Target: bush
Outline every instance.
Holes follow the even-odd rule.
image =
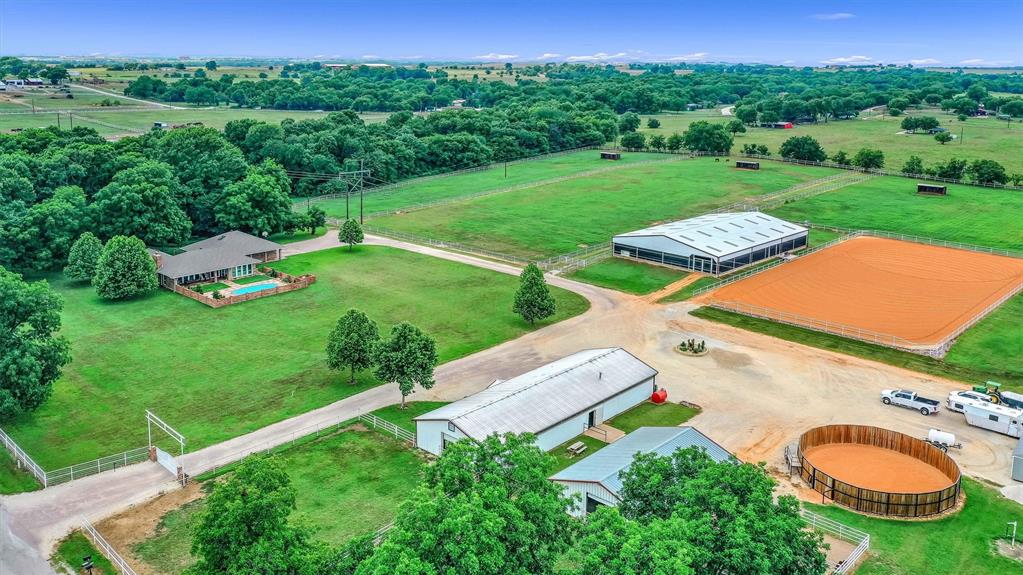
[[[660,128],[661,124],[659,120],[655,118],[650,118],[647,123],[647,127],[651,129],[655,129]]]
[[[113,300],[125,299],[145,294],[158,288],[155,262],[147,251],[143,242],[134,236],[114,236],[107,243],[100,256],[92,282],[99,296],[104,299]]]

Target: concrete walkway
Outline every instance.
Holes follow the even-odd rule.
[[[944,412],[930,417],[880,404],[879,391],[885,388],[908,388],[937,399],[965,385],[874,362],[797,344],[698,319],[686,313],[695,306],[689,302],[667,305],[550,275],[548,282],[588,298],[592,308],[580,315],[438,367],[435,388],[412,395],[413,400],[455,400],[485,388],[494,379],[505,379],[584,348],[622,346],[658,370],[657,383],[669,392],[669,400],[684,399],[702,406],[704,412],[689,422],[746,461],[767,461],[772,468],[783,468],[782,449],[810,427],[831,423],[859,423],[882,426],[922,438],[932,426],[955,433],[964,447],[951,453],[967,474],[1001,485],[1009,485],[1010,454],[1016,440],[966,425],[962,415]],[[140,464],[37,492],[2,498],[0,502],[9,509],[14,535],[46,557],[56,540],[75,527],[81,514],[97,521],[174,487],[170,474],[156,464]],[[284,443],[324,426],[397,402],[400,397],[393,385],[382,386],[183,457],[186,472],[195,474],[268,447]],[[514,266],[368,235],[366,244],[394,247],[509,274],[520,273]],[[338,246],[335,232],[288,246],[285,253],[292,254]],[[683,337],[706,340],[710,353],[702,357],[683,357],[673,349]]]

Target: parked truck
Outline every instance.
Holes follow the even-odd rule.
[[[940,407],[939,401],[923,397],[910,390],[894,390],[886,389],[881,392],[881,400],[884,405],[894,405],[915,410],[926,416],[939,411]]]

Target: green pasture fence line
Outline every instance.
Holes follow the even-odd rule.
[[[148,447],[142,447],[80,463],[50,471],[45,470],[34,461],[4,430],[0,429],[0,442],[12,455],[19,467],[24,466],[44,488],[50,487],[78,479],[149,460],[149,452]]]
[[[793,185],[783,190],[754,197],[750,199],[718,208],[706,213],[725,213],[739,211],[761,211],[775,208],[790,202],[805,199],[833,191],[871,179],[875,175],[856,172],[852,173],[845,172]]]

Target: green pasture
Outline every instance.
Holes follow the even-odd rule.
[[[566,277],[598,286],[638,295],[645,295],[661,289],[672,283],[689,275],[685,271],[617,258],[609,258],[569,273]]]
[[[416,452],[403,443],[376,431],[347,430],[311,441],[276,454],[288,471],[297,495],[296,510],[292,516],[292,521],[301,521],[315,530],[314,538],[337,546],[355,536],[375,531],[395,518],[399,506],[420,480],[419,471],[424,463]],[[161,520],[153,537],[135,546],[133,551],[156,575],[177,575],[195,561],[190,552],[192,532],[204,507],[204,500],[200,499],[169,512]]]
[[[613,235],[658,223],[702,214],[712,209],[763,194],[779,191],[798,183],[831,175],[833,170],[770,162],[757,172],[734,169],[730,163],[707,158],[639,165],[611,172],[506,193],[471,199],[457,203],[372,219],[369,223],[374,226],[467,244],[519,257],[538,258],[571,252],[580,248],[609,241]]]
[[[970,186],[948,186],[948,196],[924,196],[915,194],[916,184],[914,180],[894,176],[875,178],[834,191],[789,203],[769,211],[773,215],[796,222],[809,220],[814,223],[853,229],[880,230],[998,248],[1023,251],[1023,192]]]
[[[379,384],[369,372],[358,374],[358,384],[349,386],[346,374],[328,371],[323,357],[326,338],[338,318],[349,308],[360,308],[377,321],[384,335],[399,321],[410,321],[435,338],[442,363],[492,346],[535,329],[510,311],[518,277],[390,248],[362,246],[352,252],[342,248],[297,255],[274,264],[276,269],[293,274],[315,273],[319,281],[305,289],[215,309],[163,289],[144,298],[116,303],[101,301],[90,287],[50,276],[50,283],[65,300],[62,332],[72,343],[73,360],[55,386],[53,396],[37,411],[3,426],[44,468],[54,469],[145,444],[144,409],[152,409],[187,437],[189,450],[207,446],[347,397]],[[581,313],[588,306],[583,297],[552,287],[558,306],[558,315],[535,328]]]
[[[747,143],[767,145],[776,156],[781,143],[790,137],[808,135],[817,139],[829,155],[843,149],[851,157],[861,147],[879,148],[885,153],[886,168],[898,170],[911,155],[917,155],[928,165],[945,161],[951,157],[966,159],[993,159],[1003,164],[1008,172],[1023,172],[1023,123],[1015,122],[1010,124],[993,118],[972,118],[960,123],[955,116],[936,109],[910,110],[908,115],[923,115],[937,117],[943,126],[958,138],[952,142],[942,146],[929,134],[901,134],[900,123],[905,116],[881,116],[798,125],[794,129],[747,128],[747,133],[736,134],[733,152],[737,152]],[[640,131],[649,136],[658,133],[667,137],[674,132],[683,133],[693,121],[706,120],[716,123],[728,123],[734,116],[698,116],[686,114],[659,114],[652,116],[644,116]],[[646,128],[649,117],[655,117],[662,122],[659,129]],[[961,129],[963,138],[958,139]]]
[[[414,180],[402,186],[382,191],[366,193],[363,199],[365,213],[384,212],[481,193],[602,169],[606,169],[649,160],[669,160],[673,158],[661,154],[623,152],[621,161],[600,160],[598,149],[578,152],[527,161],[509,163],[507,167],[498,165],[486,170],[455,175]],[[310,204],[323,208],[330,217],[344,218],[346,214],[346,199],[340,198],[314,202]],[[353,196],[350,200],[350,209],[353,216],[359,213],[359,197]],[[306,199],[300,198],[295,203],[305,203]]]

